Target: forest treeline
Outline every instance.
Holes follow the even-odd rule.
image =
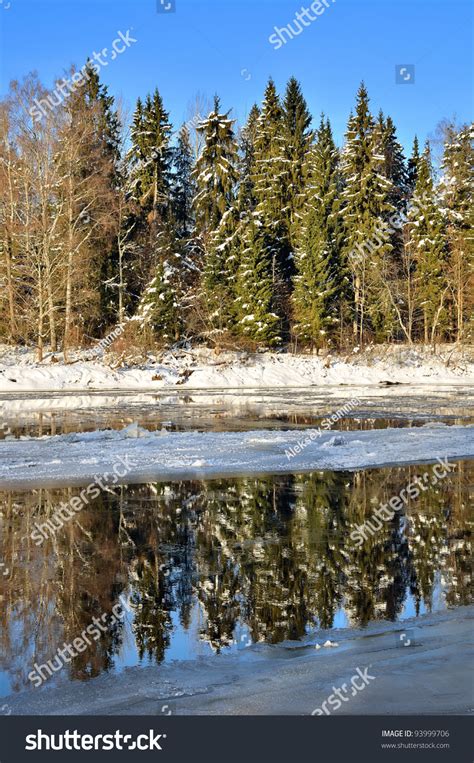
[[[314,123],[298,81],[291,77],[282,96],[270,78],[261,105],[254,105],[241,129],[216,96],[207,117],[199,114],[175,131],[158,90],[137,101],[129,129],[114,99],[88,63],[88,77],[66,97],[55,100],[34,74],[13,84],[0,105],[0,341],[36,345],[41,359],[45,345],[64,352],[94,343],[119,326],[133,346],[149,342],[164,347],[186,340],[230,347],[336,348],[390,341],[418,342],[467,341],[473,328],[473,125],[444,124],[444,156],[436,168],[429,143],[420,148],[416,137],[411,156],[406,158],[390,116],[372,114],[366,87],[361,83],[341,149],[336,146],[329,119],[323,115]]]

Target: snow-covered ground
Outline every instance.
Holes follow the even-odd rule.
[[[60,361],[61,356],[47,355],[41,364],[36,363],[33,351],[0,347],[0,392],[18,393],[36,391],[144,390],[181,386],[188,389],[240,389],[285,387],[289,388],[332,385],[377,385],[385,382],[407,384],[474,384],[474,365],[471,352],[461,352],[451,347],[445,347],[436,355],[425,348],[394,347],[375,347],[360,354],[321,357],[283,353],[261,353],[255,354],[231,352],[219,353],[203,348],[198,348],[191,351],[165,352],[158,358],[150,355],[146,362],[133,362],[110,355],[100,358],[87,351],[77,352],[72,363],[65,365]]]
[[[114,465],[118,465],[121,473],[126,472],[117,482],[143,482],[175,478],[204,479],[219,475],[233,476],[265,473],[298,472],[328,469],[342,470],[398,464],[427,463],[447,457],[452,460],[474,457],[474,426],[447,426],[440,424],[411,428],[348,432],[306,430],[276,431],[263,430],[243,432],[150,432],[134,424],[119,432],[110,430],[33,438],[7,439],[1,443],[0,487],[15,487],[67,485],[85,485],[108,472],[111,476]]]

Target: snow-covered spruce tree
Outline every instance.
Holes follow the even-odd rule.
[[[178,235],[182,238],[190,237],[194,223],[192,204],[195,193],[195,182],[192,175],[194,160],[189,131],[185,124],[180,129],[174,154],[172,184],[172,211]]]
[[[403,149],[397,137],[394,123],[390,116],[385,117],[380,110],[378,118],[379,127],[382,134],[381,143],[383,149],[384,161],[383,167],[385,176],[391,183],[392,187],[389,196],[389,200],[397,212],[401,213],[406,210],[406,202],[408,191],[408,174]]]
[[[131,129],[131,147],[127,154],[128,173],[127,196],[130,212],[126,227],[132,230],[132,242],[135,246],[135,253],[129,267],[128,280],[128,288],[131,295],[130,308],[136,309],[142,292],[149,282],[156,266],[157,237],[166,231],[171,218],[171,190],[173,149],[170,144],[172,128],[160,94],[156,89],[152,95],[147,95],[144,103],[138,98]]]
[[[354,334],[358,341],[363,342],[368,330],[379,340],[386,339],[392,331],[394,322],[389,300],[383,288],[385,280],[389,275],[384,263],[390,263],[392,248],[388,219],[394,208],[389,199],[393,193],[393,185],[384,173],[383,132],[380,125],[376,126],[369,109],[369,98],[363,82],[358,90],[355,114],[350,115],[346,136],[346,142],[343,152],[342,168],[345,185],[343,196],[343,215],[347,256],[352,273],[355,308]]]
[[[258,121],[261,112],[255,103],[251,109],[246,123],[242,129],[240,134],[239,149],[239,163],[238,172],[239,176],[238,207],[241,213],[253,211],[256,205],[256,200],[254,190],[255,154],[255,143]]]
[[[313,134],[310,129],[312,118],[302,93],[301,86],[295,78],[291,77],[287,83],[285,95],[283,102],[283,131],[285,154],[288,161],[288,183],[287,187],[288,195],[287,217],[292,247],[294,249],[299,227],[301,220],[301,212],[304,205],[305,167],[305,159],[313,139]]]
[[[449,249],[449,283],[454,312],[454,321],[457,341],[462,341],[473,327],[474,313],[474,285],[473,281],[474,269],[474,163],[474,126],[466,125],[457,130],[452,124],[447,129],[442,166],[443,175],[439,187],[442,211],[447,225],[447,234]]]
[[[424,343],[434,342],[446,327],[447,321],[446,303],[448,289],[446,267],[447,246],[444,219],[438,206],[434,186],[430,147],[428,141],[418,164],[417,180],[408,215],[408,246],[413,255],[416,270],[418,305],[422,315]]]
[[[238,151],[233,128],[235,120],[229,119],[229,112],[223,114],[220,109],[220,99],[215,95],[213,111],[198,125],[198,132],[204,136],[204,147],[197,161],[193,174],[196,184],[196,194],[194,198],[194,207],[197,233],[206,241],[217,228],[224,214],[233,204],[237,175]]]
[[[236,322],[236,279],[241,253],[241,240],[243,228],[247,221],[247,217],[243,218],[235,204],[225,212],[217,228],[210,237],[208,242],[202,277],[202,292],[201,299],[205,314],[205,323],[207,335],[215,338],[224,331],[232,329]]]
[[[131,139],[132,145],[128,155],[131,169],[131,190],[149,224],[167,219],[170,205],[171,169],[173,154],[170,142],[172,128],[161,97],[156,88],[152,96],[147,96],[144,104],[138,99],[131,130]]]
[[[273,241],[265,226],[258,216],[254,216],[253,220],[249,221],[243,233],[240,265],[238,271],[236,289],[237,297],[236,301],[239,332],[244,336],[264,346],[275,346],[281,341],[280,334],[281,319],[276,312],[275,283],[277,279],[277,254],[273,248]]]
[[[289,223],[290,208],[288,200],[290,180],[290,162],[287,156],[282,107],[273,81],[271,78],[267,85],[256,129],[255,142],[253,184],[256,203],[256,210],[260,221],[265,228],[268,237],[272,239],[272,247],[277,253],[278,269],[289,283],[292,268]]]
[[[407,169],[403,149],[397,138],[395,125],[389,115],[386,119],[380,110],[374,132],[374,139],[377,143],[376,152],[383,156],[382,171],[384,177],[390,182],[387,198],[393,209],[390,215],[390,237],[391,251],[387,252],[380,263],[380,304],[381,312],[387,317],[384,321],[384,330],[387,337],[392,333],[399,333],[400,327],[405,334],[405,316],[406,310],[401,300],[402,282],[405,277],[406,263],[404,257],[404,224],[406,216],[409,193]]]
[[[415,136],[411,155],[407,163],[407,187],[408,199],[412,196],[415,188],[418,170],[418,166],[420,159],[419,144],[417,136]]]
[[[215,96],[213,109],[207,118],[198,125],[198,131],[203,137],[204,145],[193,172],[196,183],[196,193],[193,203],[196,220],[196,234],[205,250],[199,302],[201,306],[201,323],[207,336],[212,336],[228,328],[232,323],[232,279],[235,268],[232,255],[234,237],[239,221],[235,198],[237,177],[238,151],[233,129],[234,121],[229,118],[228,113],[221,113],[219,97]]]
[[[183,327],[183,319],[180,301],[182,294],[181,274],[182,270],[181,255],[178,242],[175,237],[171,226],[164,226],[157,232],[154,248],[154,257],[156,264],[153,269],[153,275],[141,298],[136,315],[134,320],[144,329],[149,328],[157,340],[165,345],[170,345],[180,338],[181,331]]]
[[[343,233],[340,205],[341,179],[339,167],[339,156],[333,138],[330,123],[322,117],[316,136],[316,142],[308,159],[308,178],[305,209],[300,225],[295,261],[296,271],[292,298],[293,306],[293,333],[301,343],[319,347],[330,344],[341,325],[344,315],[349,280],[342,253]]]

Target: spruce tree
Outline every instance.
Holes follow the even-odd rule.
[[[160,94],[156,88],[153,95],[148,94],[144,104],[138,99],[131,130],[131,138],[132,146],[128,155],[131,168],[131,191],[149,224],[162,222],[168,218],[170,206],[172,161],[173,153],[170,142],[172,128]]]
[[[394,334],[396,329],[395,316],[401,317],[402,310],[398,296],[398,285],[404,277],[404,249],[403,232],[406,216],[409,191],[408,182],[408,175],[403,150],[396,135],[396,128],[390,116],[385,119],[381,110],[374,133],[374,139],[379,139],[380,151],[383,156],[382,172],[385,178],[389,181],[390,185],[387,195],[387,200],[394,210],[390,216],[390,242],[392,249],[385,256],[381,264],[382,272],[382,288],[380,294],[380,304],[385,317],[383,324],[384,332],[387,337],[392,330]]]
[[[149,327],[152,331],[155,338],[165,345],[169,345],[179,339],[183,325],[180,298],[182,293],[181,282],[181,256],[179,250],[179,245],[170,226],[164,226],[157,232],[154,247],[154,257],[156,264],[153,269],[153,275],[140,300],[135,320],[144,327]]]
[[[133,226],[133,235],[136,252],[129,269],[129,289],[132,295],[131,308],[135,305],[144,288],[148,284],[157,266],[157,252],[161,250],[162,239],[168,236],[171,222],[172,172],[173,150],[170,143],[172,127],[159,92],[156,88],[152,95],[148,94],[144,102],[138,99],[131,126],[131,147],[127,155],[128,173],[127,196],[131,211],[129,218],[126,222],[129,229]]]
[[[286,142],[284,132],[283,113],[279,97],[272,78],[267,85],[256,129],[254,161],[254,172],[252,178],[256,203],[256,211],[268,237],[272,239],[272,247],[277,253],[277,262],[279,270],[288,283],[292,272],[292,259],[289,226],[289,214],[288,193],[290,182],[290,163],[286,154]]]
[[[238,207],[241,212],[248,212],[253,211],[256,205],[256,199],[254,189],[255,159],[255,143],[260,112],[258,107],[255,103],[251,109],[245,126],[241,129],[240,141],[239,180]]]
[[[237,320],[235,300],[236,294],[236,280],[240,257],[242,232],[248,221],[247,217],[242,218],[237,207],[232,205],[224,214],[217,228],[208,241],[202,280],[203,286],[202,296],[210,328],[214,335],[232,328]]]
[[[233,205],[237,173],[237,145],[235,139],[233,126],[236,121],[229,118],[229,112],[225,113],[221,112],[219,98],[215,96],[213,110],[205,120],[201,122],[197,129],[204,136],[204,147],[198,159],[193,173],[196,183],[196,194],[194,200],[194,206],[197,232],[206,239],[216,230],[224,214]]]
[[[91,226],[89,241],[93,257],[94,267],[90,274],[90,283],[91,293],[97,297],[97,311],[98,319],[88,327],[91,333],[96,333],[116,320],[117,301],[115,292],[109,287],[116,273],[118,259],[115,226],[110,224],[104,224],[104,220],[108,217],[123,186],[124,178],[121,168],[120,143],[121,126],[113,95],[109,95],[107,86],[101,83],[98,73],[92,67],[90,60],[86,60],[87,76],[81,87],[75,89],[67,103],[67,107],[73,121],[83,118],[85,112],[92,129],[91,139],[81,145],[79,162],[74,170],[78,183],[88,177],[96,177],[99,170],[101,174],[102,193],[98,194],[92,204],[87,204],[87,209],[84,215],[84,227]],[[91,303],[89,316],[94,315],[95,311]]]
[[[172,200],[173,218],[175,222],[178,235],[182,238],[190,237],[193,226],[193,217],[192,204],[195,193],[195,183],[192,175],[193,167],[193,151],[191,146],[189,130],[184,124],[178,134],[177,144],[174,154],[174,170],[172,182]]]
[[[407,187],[408,197],[411,198],[415,188],[417,177],[419,160],[420,162],[419,144],[417,136],[415,134],[411,156],[408,161],[407,166]]]
[[[424,342],[433,341],[446,325],[446,295],[447,291],[446,268],[446,246],[445,227],[442,215],[437,203],[434,185],[430,147],[428,141],[418,164],[417,178],[411,205],[408,214],[408,228],[409,236],[408,243],[416,264],[418,303],[422,316]]]
[[[393,249],[388,218],[395,210],[389,199],[393,193],[393,184],[385,175],[384,136],[383,124],[376,125],[369,109],[369,98],[363,82],[358,90],[355,114],[351,114],[349,119],[342,165],[345,187],[343,195],[343,212],[347,254],[352,272],[356,316],[354,324],[354,334],[361,343],[368,328],[379,339],[387,338],[393,327],[393,317],[383,288],[389,275],[386,271]]]
[[[392,188],[389,197],[389,201],[397,212],[402,213],[406,208],[406,203],[408,188],[408,174],[403,149],[396,135],[396,129],[390,115],[385,120],[381,111],[379,114],[379,123],[382,134],[382,143],[384,159],[384,175],[390,181]]]
[[[454,322],[456,329],[456,337],[459,342],[464,339],[468,324],[473,322],[474,317],[473,312],[474,299],[473,290],[474,260],[474,199],[473,195],[474,181],[474,149],[473,145],[474,129],[472,125],[465,125],[458,130],[451,124],[447,129],[442,166],[443,175],[440,184],[441,205],[447,228],[447,235],[449,246],[449,281],[454,309]]]
[[[288,204],[287,211],[291,242],[293,247],[296,238],[301,217],[301,211],[304,201],[304,193],[305,177],[304,172],[306,155],[310,148],[314,134],[309,130],[312,118],[302,93],[301,86],[295,78],[291,77],[287,84],[283,105],[283,131],[285,154],[288,164]]]
[[[338,152],[335,146],[329,121],[322,118],[316,137],[316,142],[308,161],[308,186],[306,198],[305,213],[301,222],[296,255],[296,275],[294,279],[293,308],[293,332],[299,340],[317,347],[330,344],[343,317],[348,284],[348,279],[342,253],[343,234],[340,207],[341,181]]]
[[[266,346],[275,346],[281,341],[280,332],[280,318],[276,311],[275,283],[277,267],[276,254],[272,247],[273,242],[261,220],[254,216],[253,220],[249,221],[243,234],[240,266],[238,271],[236,290],[237,296],[236,300],[238,323],[238,329],[242,335]]]

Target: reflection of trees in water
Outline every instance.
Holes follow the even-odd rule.
[[[72,643],[92,622],[94,617],[101,618],[104,613],[109,614],[112,621],[111,611],[120,592],[120,559],[116,552],[118,517],[110,501],[102,495],[94,503],[93,510],[81,512],[77,524],[69,522],[57,536],[54,545],[56,588],[55,596],[56,612],[64,624],[61,642]],[[78,654],[71,664],[72,676],[81,679],[98,675],[112,666],[113,657],[120,643],[121,623],[117,622],[108,626],[108,630],[84,652]],[[68,490],[68,500],[75,492]]]
[[[90,508],[81,511],[77,522],[70,522],[38,548],[29,536],[35,528],[35,523],[43,523],[52,516],[62,502],[66,502],[78,492],[72,489],[60,490],[42,490],[21,494],[2,494],[3,499],[0,504],[4,520],[3,545],[0,554],[9,558],[10,577],[0,581],[2,604],[0,618],[0,649],[6,663],[13,666],[13,688],[19,688],[27,682],[27,675],[35,662],[43,663],[52,658],[64,642],[72,643],[92,621],[93,617],[108,613],[117,599],[120,558],[117,554],[117,514],[107,495],[98,498]],[[119,625],[110,626],[107,633],[72,660],[70,667],[71,675],[78,679],[96,675],[109,668],[120,640]],[[22,655],[22,659],[15,663],[15,655]]]
[[[428,467],[407,467],[352,473],[315,473],[308,475],[172,483],[118,488],[115,494],[105,493],[39,548],[28,538],[36,522],[42,522],[77,491],[61,490],[2,495],[2,546],[0,553],[9,574],[1,577],[0,648],[16,689],[22,686],[33,663],[49,660],[64,641],[71,642],[97,617],[109,614],[122,596],[128,597],[133,616],[133,634],[139,656],[162,660],[172,639],[174,611],[182,627],[189,629],[196,604],[201,610],[200,637],[218,651],[233,642],[238,624],[247,626],[252,639],[273,643],[302,636],[309,627],[330,628],[341,606],[354,626],[379,618],[394,620],[401,613],[408,591],[413,597],[417,611],[431,607],[435,584],[440,579],[448,605],[470,602],[470,551],[467,527],[469,467],[460,463],[456,472],[412,501],[405,514],[397,514],[358,548],[349,537],[352,529],[369,518],[375,508],[386,502]],[[71,663],[70,672],[77,679],[95,675],[110,668],[124,640],[124,623],[118,622]]]

